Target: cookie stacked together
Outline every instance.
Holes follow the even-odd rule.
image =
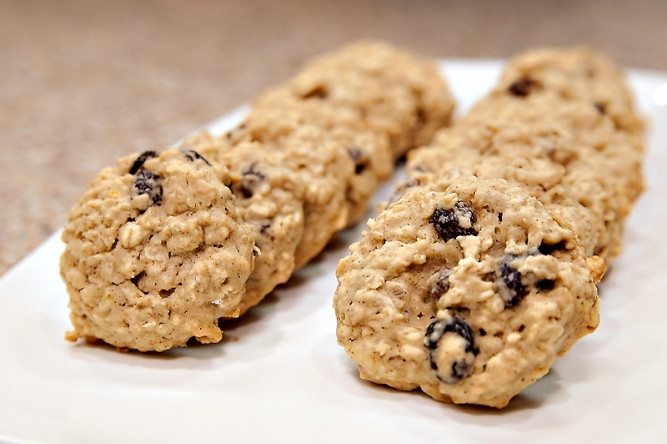
[[[202,343],[217,342],[222,336],[218,320],[240,316],[321,251],[334,234],[363,215],[373,190],[391,173],[395,161],[410,148],[428,142],[436,130],[449,122],[454,103],[435,65],[397,49],[378,43],[361,43],[311,63],[288,83],[267,93],[254,102],[248,116],[239,127],[219,138],[204,132],[185,141],[180,147],[160,153],[150,151],[120,159],[116,167],[103,170],[93,181],[81,200],[73,208],[61,239],[67,244],[61,259],[61,274],[68,289],[73,330],[67,338],[100,339],[119,348],[161,351],[184,345],[193,338]]]
[[[514,395],[548,372],[554,360],[599,324],[596,283],[604,273],[606,263],[620,253],[623,222],[641,190],[642,127],[620,71],[606,58],[586,48],[532,51],[510,62],[495,89],[455,125],[438,133],[433,143],[408,154],[408,180],[399,187],[395,195],[336,270],[340,282],[334,300],[338,321],[337,338],[357,365],[362,378],[406,390],[418,388],[439,401],[504,407]]]

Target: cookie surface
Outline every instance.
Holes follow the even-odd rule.
[[[587,255],[599,255],[608,261],[619,254],[621,249],[623,222],[643,187],[640,153],[631,149],[621,155],[614,153],[613,143],[621,147],[622,135],[617,136],[610,130],[606,139],[600,137],[600,144],[592,145],[572,134],[568,127],[558,122],[543,122],[527,125],[522,122],[491,120],[485,124],[461,125],[441,134],[433,145],[411,153],[407,165],[409,177],[422,183],[433,182],[444,169],[463,169],[482,178],[503,178],[523,187],[529,193],[571,222]]]
[[[369,125],[382,133],[389,135],[391,150],[394,158],[399,158],[410,148],[428,143],[435,131],[449,123],[455,102],[435,64],[419,59],[410,53],[379,42],[362,42],[347,47],[324,58],[313,61],[291,81],[288,87],[297,95],[318,95],[340,107],[348,107],[360,110]]]
[[[354,166],[354,174],[349,176],[345,191],[348,223],[356,222],[366,210],[368,202],[373,192],[381,182],[388,178],[392,170],[394,161],[390,149],[388,136],[372,127],[365,119],[360,109],[342,106],[317,98],[296,96],[287,88],[278,88],[267,93],[258,100],[241,127],[237,130],[230,133],[232,144],[242,140],[249,140],[280,147],[287,138],[291,137],[305,126],[311,127],[311,135],[316,131],[319,139],[342,145]]]
[[[74,206],[62,235],[66,248],[60,260],[61,274],[70,296],[69,304],[74,331],[68,334],[69,339],[96,338],[120,348],[161,351],[185,345],[192,338],[202,343],[219,342],[223,336],[217,322],[220,318],[237,316],[245,284],[252,270],[254,241],[250,227],[245,224],[234,207],[235,198],[229,188],[230,178],[226,170],[212,164],[197,152],[171,149],[160,154],[150,151],[120,159],[116,167],[103,170],[92,182],[79,203]]]
[[[568,350],[577,339],[595,329],[598,323],[597,292],[594,281],[572,229],[567,225],[554,219],[546,208],[523,190],[504,181],[457,177],[450,184],[409,190],[371,221],[360,242],[351,246],[351,255],[340,262],[337,271],[339,283],[333,302],[338,321],[337,337],[357,366],[362,378],[404,390],[420,388],[432,397],[442,401],[502,407],[518,392],[545,374],[556,357]]]
[[[244,294],[239,307],[241,315],[257,304],[278,285],[287,281],[296,267],[296,250],[303,237],[305,219],[304,208],[305,186],[289,167],[284,153],[257,142],[242,142],[232,146],[228,142],[225,137],[214,137],[205,131],[183,142],[182,147],[189,147],[203,154],[213,162],[226,167],[230,172],[232,184],[230,188],[236,197],[236,207],[247,224],[251,226],[257,253],[255,259],[255,266],[247,282]]]

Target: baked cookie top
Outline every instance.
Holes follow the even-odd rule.
[[[391,149],[394,158],[399,158],[410,148],[428,143],[435,131],[449,123],[454,106],[454,101],[435,63],[421,59],[410,53],[379,42],[366,41],[355,44],[311,62],[286,86],[296,96],[314,96],[342,107],[347,107],[359,110],[371,127],[389,136]]]
[[[371,220],[359,243],[351,245],[351,255],[340,261],[337,271],[339,283],[334,299],[338,340],[355,362],[362,378],[406,390],[419,387],[433,398],[443,401],[502,407],[521,390],[545,374],[556,357],[568,350],[576,340],[595,329],[598,323],[597,292],[593,277],[570,226],[554,218],[543,205],[520,188],[502,180],[484,180],[455,175],[429,187],[408,188],[404,195]]]
[[[504,71],[497,85],[489,96],[490,100],[509,94],[517,98],[536,97],[544,98],[549,96],[561,102],[567,101],[586,102],[599,112],[606,115],[613,121],[615,128],[630,133],[642,133],[644,126],[634,107],[632,96],[627,86],[624,72],[606,56],[590,48],[582,46],[570,48],[546,48],[528,51],[513,59]]]
[[[319,139],[339,144],[346,150],[348,156],[354,165],[354,174],[350,176],[346,188],[346,202],[348,214],[348,223],[355,223],[365,211],[371,195],[381,181],[387,179],[393,169],[394,160],[390,149],[388,136],[372,127],[365,119],[360,109],[335,104],[328,101],[310,97],[295,97],[288,88],[278,88],[267,93],[255,102],[248,116],[240,127],[230,133],[230,143],[236,143],[249,140],[279,147],[285,144],[286,139],[301,131],[304,126],[310,127]]]
[[[295,269],[295,251],[303,237],[305,220],[304,207],[305,184],[287,167],[288,163],[283,152],[261,143],[245,141],[232,146],[228,142],[225,136],[219,137],[213,136],[206,132],[202,132],[185,141],[181,146],[194,149],[230,171],[231,179],[231,189],[236,197],[236,207],[242,214],[244,219],[252,228],[257,252],[254,269],[246,284],[245,292],[239,308],[241,315],[258,303],[279,284],[287,281]]]
[[[235,199],[230,189],[231,179],[226,169],[213,165],[198,152],[171,149],[160,154],[150,151],[122,158],[115,167],[105,169],[97,175],[72,211],[62,234],[66,247],[60,261],[61,273],[70,296],[69,304],[74,331],[68,334],[69,339],[98,338],[119,348],[161,351],[184,345],[192,338],[202,343],[218,342],[223,337],[217,321],[221,318],[237,316],[245,284],[253,268],[254,241],[251,229],[241,218],[234,205]]]
[[[590,98],[571,97],[563,100],[546,80],[536,91],[528,89],[524,95],[516,96],[505,89],[482,100],[455,126],[442,131],[435,137],[431,145],[411,151],[408,155],[409,177],[424,180],[423,173],[434,174],[435,181],[440,170],[454,168],[463,168],[480,177],[491,178],[504,178],[522,186],[553,211],[561,211],[572,223],[588,255],[599,255],[607,261],[620,254],[623,223],[633,204],[643,189],[641,134],[619,129],[611,116],[596,107]],[[592,83],[590,79],[573,78],[570,85]],[[626,110],[628,116],[635,114]]]

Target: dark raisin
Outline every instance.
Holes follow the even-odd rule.
[[[477,233],[473,226],[474,220],[474,215],[468,206],[462,202],[457,202],[453,209],[449,210],[437,208],[429,220],[443,240],[447,241],[462,235],[476,235]],[[466,226],[462,226],[461,221],[465,221]]]
[[[210,162],[195,150],[185,150],[187,151],[182,151],[185,157],[190,161],[201,160],[207,164],[209,166],[211,166]]]
[[[265,179],[265,175],[260,172],[256,169],[256,163],[251,163],[242,173],[243,177],[235,186],[236,191],[241,194],[244,198],[248,198],[252,197],[254,193],[253,190],[255,184],[261,180]]]
[[[163,289],[158,292],[161,298],[167,298],[171,296],[174,292],[175,291],[175,287],[167,290],[165,290]]]
[[[425,332],[424,342],[424,346],[428,349],[430,365],[435,372],[438,379],[447,384],[454,384],[468,376],[472,373],[472,364],[474,357],[478,352],[474,345],[473,334],[471,328],[466,322],[459,318],[454,317],[449,321],[438,319],[429,324]],[[465,343],[465,355],[461,356],[457,359],[453,360],[447,374],[443,373],[443,369],[439,368],[437,360],[437,352],[439,344],[446,333],[453,333],[464,339]]]
[[[156,157],[158,156],[157,152],[152,150],[147,150],[149,151],[145,151],[139,155],[132,165],[129,171],[129,174],[136,174],[142,167],[145,162],[150,158]]]
[[[509,93],[515,96],[520,97],[525,97],[529,95],[534,88],[538,86],[538,82],[528,76],[524,76],[511,84],[508,89]]]
[[[145,170],[140,170],[134,183],[134,187],[139,195],[148,194],[151,199],[153,204],[160,205],[162,201],[163,191],[160,176],[153,172]]]
[[[555,251],[566,250],[566,240],[562,240],[554,244],[547,244],[543,241],[538,248],[539,252],[544,255],[548,255],[553,253]]]
[[[409,188],[416,186],[420,184],[420,179],[414,178],[407,181],[401,183],[396,187],[394,192],[389,201],[389,204],[393,203],[397,201],[406,193]]]
[[[416,120],[414,127],[416,129],[418,129],[424,126],[428,119],[427,118],[427,114],[425,110],[421,107],[418,107],[415,114]]]
[[[499,272],[501,283],[500,295],[504,301],[507,308],[516,306],[528,292],[528,288],[521,283],[521,275],[519,271],[511,267],[510,263],[518,257],[511,255],[509,255],[502,260],[499,265]]]
[[[487,333],[486,332],[483,328],[480,328],[479,331],[480,336],[486,336]]]
[[[458,360],[452,362],[451,371],[451,379],[457,382],[466,377],[469,376],[472,370],[471,365],[467,360]]]
[[[604,114],[606,113],[606,106],[604,103],[597,101],[595,103],[594,101],[594,106],[598,111],[599,113]]]
[[[246,198],[250,198],[253,196],[253,192],[251,188],[248,187],[245,183],[241,182],[238,185],[238,189],[243,197]]]
[[[325,85],[317,85],[309,90],[302,94],[302,98],[307,99],[314,98],[319,99],[323,99],[327,98],[329,94],[328,90]]]
[[[409,188],[417,186],[420,184],[420,180],[418,178],[414,178],[409,180],[408,180],[401,185],[402,188]]]
[[[352,148],[348,148],[348,152],[355,164],[355,173],[360,174],[364,171],[368,163],[366,158],[365,158],[361,149],[357,147]]]
[[[500,212],[498,214],[498,221],[501,222],[502,222],[503,218],[503,214],[504,213]]]
[[[454,332],[463,338],[466,342],[465,352],[472,351],[474,344],[472,330],[466,322],[459,318],[453,317],[449,322],[439,319],[435,320],[427,327],[425,335],[425,346],[430,350],[435,350],[437,347],[439,342],[444,334],[450,332]]]
[[[245,176],[254,176],[260,179],[264,179],[265,177],[263,174],[256,169],[256,163],[252,163],[241,173]]]
[[[536,285],[539,290],[546,291],[552,290],[555,286],[555,281],[550,279],[544,279],[539,281]]]
[[[445,293],[449,290],[450,286],[449,278],[451,274],[451,270],[444,268],[439,274],[431,290],[431,297],[438,299]]]
[[[266,223],[261,225],[260,232],[261,233],[263,234],[267,232],[271,226],[271,224],[270,223]]]

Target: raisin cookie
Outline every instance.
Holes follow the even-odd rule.
[[[328,138],[318,126],[305,125],[281,142],[279,149],[284,154],[284,163],[291,173],[304,187],[303,201],[305,217],[304,232],[295,252],[295,267],[299,269],[320,253],[337,232],[348,224],[347,185],[355,172],[355,165],[346,148],[338,141]]]
[[[585,102],[602,114],[608,116],[613,122],[615,127],[622,131],[641,135],[644,127],[643,121],[634,110],[632,95],[626,85],[624,73],[612,60],[591,48],[585,47],[545,48],[528,51],[514,58],[505,68],[496,86],[489,96],[490,99],[511,95],[518,98],[552,96],[561,101]]]
[[[436,185],[408,190],[370,222],[359,243],[351,245],[351,255],[341,260],[337,269],[339,284],[334,298],[338,340],[355,362],[363,379],[405,390],[419,388],[439,401],[477,404],[501,408],[516,394],[546,373],[555,358],[569,349],[576,340],[595,329],[598,323],[598,303],[596,286],[575,234],[567,223],[557,219],[538,201],[520,188],[502,180],[487,180],[453,175]]]
[[[287,281],[296,267],[295,256],[297,247],[303,238],[305,217],[304,208],[305,186],[288,166],[285,154],[280,151],[269,149],[264,145],[257,142],[244,142],[231,146],[225,137],[216,137],[204,131],[188,139],[181,145],[181,149],[193,149],[229,170],[231,177],[231,189],[236,197],[236,206],[243,216],[244,221],[252,227],[255,245],[257,249],[254,269],[247,282],[244,294],[239,308],[241,315],[257,304],[278,285]]]
[[[355,222],[366,212],[369,199],[380,183],[388,178],[393,168],[394,160],[390,151],[388,135],[374,129],[364,118],[360,109],[338,106],[327,101],[307,97],[303,98],[293,96],[287,88],[278,88],[265,94],[253,107],[242,126],[230,133],[230,141],[234,144],[247,140],[258,142],[279,150],[294,133],[307,126],[317,132],[317,138],[341,144],[354,166],[354,174],[350,176],[345,188],[347,219],[347,225]]]
[[[221,318],[238,316],[245,284],[253,268],[254,239],[251,228],[243,221],[235,205],[236,200],[229,187],[231,179],[226,169],[213,165],[198,152],[171,149],[160,154],[150,151],[120,159],[116,167],[104,169],[92,182],[82,198],[73,208],[62,235],[66,248],[61,258],[60,269],[70,297],[71,320],[75,331],[68,333],[68,339],[96,338],[120,348],[161,351],[186,345],[192,337],[202,343],[219,342],[223,336],[217,322]]]
[[[575,341],[595,328],[598,321],[596,283],[603,276],[607,262],[620,253],[623,223],[643,187],[641,165],[643,124],[634,109],[622,75],[606,58],[585,48],[532,51],[510,62],[496,87],[454,126],[440,131],[429,146],[410,151],[407,162],[408,176],[347,258],[338,265],[339,285],[335,303],[338,315],[338,337],[366,379],[407,390],[418,387],[439,401],[503,407],[518,392],[546,373],[555,357],[567,351]]]
[[[394,158],[400,158],[408,149],[428,143],[436,131],[449,123],[455,103],[436,65],[420,59],[413,54],[379,42],[361,42],[309,63],[287,86],[295,96],[316,96],[337,106],[358,109],[373,128],[389,136],[391,150]]]

